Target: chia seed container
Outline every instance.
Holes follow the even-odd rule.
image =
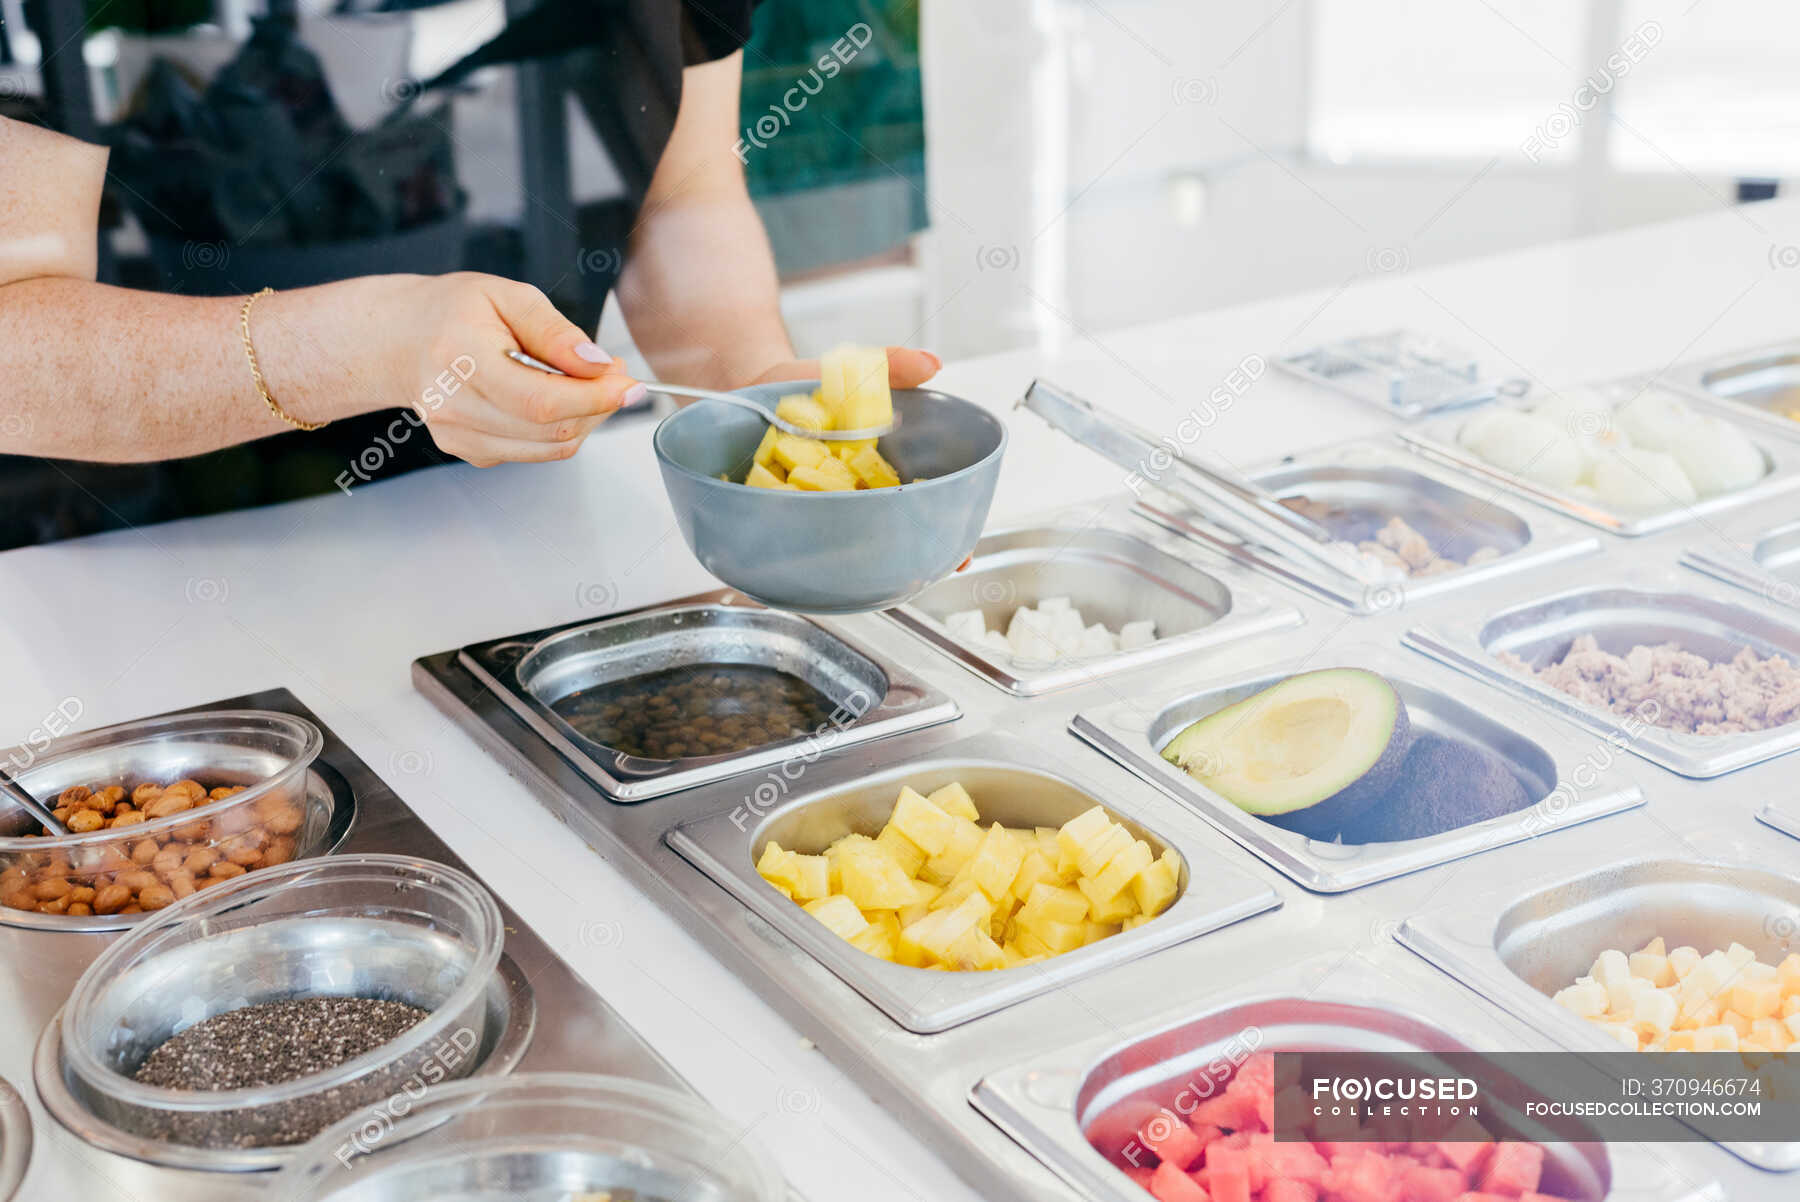
[[[206,1148],[252,1148],[300,1143],[337,1120],[393,1097],[411,1085],[440,1083],[471,1071],[487,1020],[484,997],[499,961],[504,935],[499,907],[485,889],[463,873],[429,861],[394,855],[358,855],[289,863],[227,881],[154,914],[103,952],[80,978],[59,1020],[70,1087],[99,1119],[144,1138]],[[172,1089],[133,1079],[154,1050],[197,1023],[251,1006],[319,996],[345,1000],[325,1010],[351,1022],[363,1008],[347,999],[378,999],[419,1008],[427,1014],[390,1040],[331,1065],[273,1084],[224,1089]]]

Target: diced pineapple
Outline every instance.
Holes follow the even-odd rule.
[[[901,927],[894,914],[884,912],[869,919],[867,927],[849,939],[850,943],[866,953],[884,959],[892,960],[895,954]]]
[[[1059,955],[1085,945],[1086,929],[1084,922],[1063,922],[1047,918],[1040,918],[1027,925],[1021,921],[1022,927],[1035,937],[1049,954]]]
[[[1063,825],[1057,835],[1059,872],[1078,867],[1083,851],[1091,844],[1097,843],[1109,834],[1114,825],[1104,808],[1096,805]]]
[[[979,926],[970,928],[947,946],[941,957],[946,966],[959,971],[989,970],[1005,967],[1005,957],[999,945],[994,942],[987,930]]]
[[[925,851],[907,837],[890,821],[877,836],[875,841],[909,878],[916,877],[927,857]]]
[[[909,878],[878,844],[870,842],[841,857],[838,865],[842,892],[862,910],[882,910],[897,909],[910,903],[914,895]]]
[[[1116,855],[1123,853],[1136,842],[1125,828],[1115,823],[1106,833],[1097,840],[1083,847],[1077,856],[1077,868],[1086,877],[1097,877]]]
[[[836,934],[848,940],[865,930],[869,924],[855,904],[847,897],[835,894],[824,898],[805,903],[803,908]]]
[[[951,817],[951,837],[946,847],[939,853],[927,859],[926,880],[940,874],[952,880],[974,855],[982,840],[983,831],[977,824],[966,819]]]
[[[854,491],[857,482],[848,468],[834,458],[826,457],[813,467],[804,465],[791,468],[786,482],[803,491]]]
[[[885,349],[843,346],[827,351],[821,358],[821,397],[824,407],[833,416],[835,429],[850,430],[881,427],[891,424],[893,413]]]
[[[1056,870],[1051,860],[1044,855],[1040,846],[1034,841],[1033,849],[1025,853],[1022,857],[1019,869],[1009,887],[1009,892],[1020,899],[1028,897],[1033,887],[1039,882],[1054,879]]]
[[[1109,900],[1127,890],[1134,877],[1155,862],[1155,854],[1148,843],[1142,840],[1135,840],[1110,859],[1101,871],[1085,880],[1083,890],[1091,900]],[[1132,899],[1132,911],[1136,911],[1135,899]]]
[[[830,891],[830,871],[826,856],[791,853],[790,863],[794,880],[793,897],[802,902],[826,897]]]
[[[1123,889],[1114,892],[1109,896],[1100,896],[1100,891],[1095,882],[1100,878],[1084,877],[1077,880],[1076,886],[1089,903],[1088,917],[1092,921],[1102,923],[1118,922],[1138,912],[1136,902],[1130,891]]]
[[[1094,921],[1089,921],[1083,924],[1084,936],[1084,945],[1095,943],[1120,933],[1122,929],[1122,923],[1117,922],[1105,923]]]
[[[776,443],[782,432],[770,425],[765,431],[753,455],[753,463],[768,467],[782,467],[777,462],[775,456]]]
[[[772,885],[792,896],[796,888],[798,868],[793,863],[795,854],[785,850],[772,839],[765,847],[756,865],[758,873]]]
[[[830,457],[825,444],[819,441],[779,432],[776,436],[772,453],[774,461],[791,475],[795,468],[805,466],[817,466]]]
[[[746,485],[753,487],[779,489],[787,487],[785,480],[775,475],[772,471],[760,464],[752,464],[744,481]]]
[[[985,927],[992,910],[986,898],[976,891],[955,907],[933,911],[920,920],[902,928],[900,942],[902,946],[910,942],[928,953],[933,959],[944,960],[951,945],[978,926]]]
[[[960,782],[953,782],[935,790],[928,796],[930,801],[946,813],[973,821],[980,821],[980,816],[972,797]]]
[[[855,457],[862,450],[875,447],[879,439],[875,438],[864,438],[860,439],[840,439],[832,440],[830,444],[831,450],[834,455],[847,463]]]
[[[900,476],[875,447],[867,447],[848,457],[845,461],[858,480],[867,488],[893,487],[900,485]]]
[[[1161,912],[1172,902],[1179,887],[1181,862],[1178,853],[1169,848],[1152,864],[1144,868],[1132,879],[1131,889],[1139,910],[1145,915],[1152,916]]]
[[[825,406],[814,400],[810,394],[801,393],[784,397],[777,402],[775,415],[792,425],[815,431],[828,431],[833,428],[832,419]]]
[[[1021,911],[1021,920],[1034,922],[1040,918],[1073,924],[1085,920],[1089,909],[1088,899],[1079,890],[1041,882],[1033,888]]]
[[[1009,895],[1010,886],[1017,874],[1023,859],[1023,853],[1017,841],[998,823],[994,823],[983,836],[973,856],[963,870],[990,899],[998,900]]]
[[[955,820],[922,795],[909,787],[903,787],[889,820],[890,825],[930,856],[941,854],[948,847],[955,830]]]

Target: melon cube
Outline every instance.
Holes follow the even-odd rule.
[[[791,475],[796,467],[817,467],[830,457],[825,444],[819,441],[779,432],[773,442],[772,459]]]
[[[1694,1032],[1696,1051],[1736,1051],[1738,1047],[1738,1032],[1726,1023],[1699,1028]]]
[[[1781,1021],[1787,1030],[1790,1043],[1800,1039],[1800,1012],[1786,1016]]]
[[[1607,949],[1601,953],[1594,963],[1589,975],[1610,991],[1615,986],[1621,986],[1630,976],[1628,960],[1624,953],[1616,949]]]
[[[815,431],[830,431],[833,427],[831,417],[826,408],[809,394],[804,393],[779,398],[775,410],[776,416],[793,425]]]
[[[834,933],[847,940],[865,930],[869,924],[853,901],[843,895],[832,895],[827,897],[805,903],[803,908]]]
[[[1628,959],[1631,973],[1634,977],[1649,981],[1653,985],[1660,988],[1674,983],[1675,975],[1667,955],[1648,951],[1639,951],[1631,954]]]
[[[843,460],[857,479],[863,486],[871,489],[898,486],[901,480],[892,465],[873,447],[864,447]]]
[[[1757,959],[1755,952],[1746,946],[1734,941],[1728,947],[1723,954],[1726,960],[1733,969],[1741,970],[1755,963]]]
[[[1777,978],[1780,983],[1784,995],[1800,994],[1800,953],[1791,953],[1782,960],[1777,969]]]
[[[1781,1021],[1773,1018],[1764,1017],[1752,1021],[1749,1033],[1750,1038],[1763,1045],[1764,1049],[1784,1048],[1791,1039],[1791,1035]],[[1740,1035],[1740,1050],[1743,1050],[1743,1039]]]
[[[938,855],[948,847],[955,829],[955,820],[928,800],[925,796],[908,787],[903,787],[888,824],[930,856]]]
[[[1664,1043],[1664,1050],[1671,1052],[1687,1051],[1691,1052],[1699,1050],[1696,1031],[1686,1030],[1678,1030],[1670,1033]]]
[[[1677,1004],[1674,996],[1660,991],[1654,991],[1649,995],[1640,999],[1634,1008],[1634,1020],[1641,1030],[1646,1027],[1653,1031],[1665,1032],[1673,1026],[1677,1016]]]
[[[1604,987],[1595,982],[1584,984],[1577,984],[1566,987],[1554,995],[1553,1001],[1583,1018],[1595,1018],[1606,1012],[1607,996]]]
[[[980,816],[972,797],[964,786],[959,782],[953,782],[931,792],[927,798],[946,813],[972,821],[979,822]]]
[[[1118,922],[1105,923],[1094,921],[1088,921],[1083,924],[1084,934],[1084,945],[1091,944],[1120,933],[1122,929],[1122,924]]]
[[[1726,1003],[1730,1010],[1749,1019],[1769,1018],[1779,1012],[1782,1000],[1780,983],[1775,980],[1761,981],[1753,981],[1732,985],[1726,995]]]
[[[1693,947],[1684,945],[1669,951],[1668,956],[1672,969],[1678,979],[1683,979],[1694,970],[1701,960],[1699,952]]]

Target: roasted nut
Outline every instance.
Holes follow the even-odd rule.
[[[20,888],[0,895],[0,903],[9,908],[23,910],[34,910],[38,904],[38,900],[29,889]]]
[[[96,892],[92,902],[94,912],[98,914],[110,914],[116,912],[131,900],[132,892],[128,886],[116,883],[107,885]]]
[[[170,844],[162,847],[151,860],[150,866],[153,871],[166,878],[168,874],[181,868],[187,851],[186,847]]]
[[[295,840],[290,836],[283,835],[270,841],[263,854],[263,867],[270,867],[287,862],[293,858],[296,847]]]
[[[70,902],[64,912],[69,916],[91,916],[94,912],[90,904],[83,902]]]
[[[40,880],[30,887],[31,893],[40,901],[44,901],[66,897],[73,888],[65,878],[58,877]]]
[[[132,792],[131,796],[133,804],[141,809],[150,801],[161,795],[164,789],[161,785],[149,782],[145,782],[137,786]]]
[[[142,810],[121,810],[115,814],[109,823],[109,827],[116,827],[137,824],[146,821],[147,815]]]
[[[153,839],[142,839],[134,843],[131,848],[130,855],[133,862],[139,865],[148,865],[160,850],[160,845]]]
[[[233,864],[248,868],[257,866],[263,863],[263,853],[260,847],[250,845],[239,839],[222,846],[226,859]]]
[[[122,914],[134,914],[143,912],[143,907],[135,902],[121,908],[117,913]]]
[[[186,792],[178,792],[172,787],[161,796],[150,802],[143,810],[149,819],[158,819],[170,816],[192,808],[194,801]]]
[[[281,835],[292,834],[302,825],[303,814],[299,807],[284,803],[279,810],[265,819],[264,825],[271,834]]]
[[[207,796],[211,800],[221,800],[232,795],[234,791],[233,787],[219,786],[210,790]]]
[[[92,792],[89,787],[79,785],[66,788],[58,795],[58,805],[72,807],[83,803],[90,797]]]
[[[27,878],[23,870],[15,865],[0,871],[0,894],[10,893],[25,886]]]
[[[198,802],[206,797],[206,789],[196,781],[192,779],[183,779],[165,787],[164,793],[183,792],[188,796],[191,802]]]
[[[152,873],[140,869],[121,873],[117,876],[117,883],[124,886],[140,896],[145,889],[153,887],[160,887],[160,883]]]
[[[60,823],[66,825],[70,816],[74,811],[74,807],[64,805],[60,805],[52,809],[52,816]]]
[[[146,911],[158,910],[172,904],[175,899],[175,894],[169,887],[160,883],[154,883],[139,890],[137,897],[139,906]]]
[[[210,869],[221,857],[221,853],[212,847],[196,847],[189,851],[181,864],[182,870],[192,875],[201,875]]]
[[[196,822],[183,824],[173,829],[171,833],[173,838],[191,844],[209,842],[211,825],[208,820],[203,819]]]
[[[221,880],[245,874],[246,870],[244,866],[226,860],[214,864],[210,870],[209,875],[215,879]]]
[[[196,885],[192,876],[186,872],[179,870],[169,875],[167,883],[175,899],[180,899],[189,896],[196,891]]]
[[[85,808],[74,812],[65,819],[65,824],[71,833],[85,833],[101,829],[107,823],[104,815],[98,810]]]
[[[72,888],[68,896],[71,904],[91,903],[96,895],[96,889],[89,885],[77,885]]]
[[[94,793],[89,802],[90,807],[112,811],[126,796],[126,790],[121,785],[111,785]]]
[[[65,895],[53,899],[40,901],[36,908],[38,912],[48,914],[63,914],[70,903]]]

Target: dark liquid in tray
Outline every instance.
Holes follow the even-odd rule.
[[[829,697],[791,673],[758,665],[706,664],[657,671],[572,692],[551,704],[554,712],[586,739],[629,755],[666,759],[733,754],[813,732],[830,723],[837,706]]]

